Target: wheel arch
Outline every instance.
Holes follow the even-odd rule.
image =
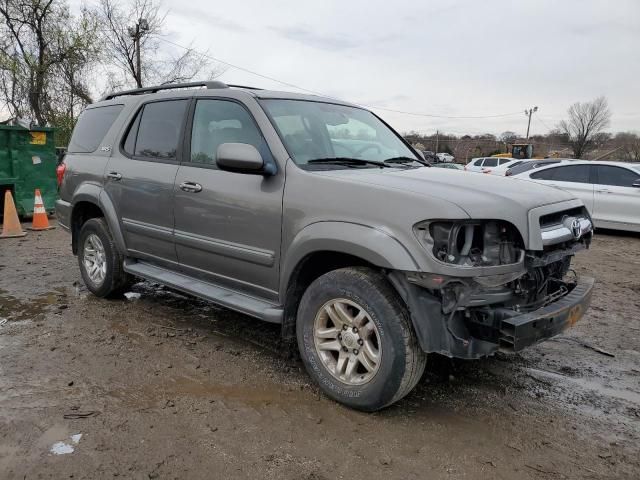
[[[417,270],[418,266],[415,260],[399,241],[382,230],[364,225],[345,222],[319,222],[307,226],[296,235],[286,252],[286,261],[283,266],[280,287],[281,296],[284,306],[282,332],[285,339],[295,338],[295,324],[299,302],[308,286],[317,278],[330,271],[346,267],[365,266],[378,269],[397,270]]]
[[[113,204],[108,197],[104,195],[100,187],[96,185],[87,184],[80,187],[75,193],[71,210],[70,221],[70,228],[72,236],[72,252],[77,255],[79,233],[82,226],[88,219],[100,217],[104,218],[113,236],[116,246],[120,253],[124,254],[126,250],[124,240]]]

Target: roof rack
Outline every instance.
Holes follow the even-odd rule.
[[[155,93],[162,90],[169,90],[182,88],[205,87],[208,89],[216,89],[229,88],[229,85],[219,81],[205,81],[203,82],[175,83],[164,84],[162,85],[149,87],[113,92],[104,96],[100,101],[109,100],[118,97],[128,95],[138,95],[151,93]],[[252,88],[250,87],[240,87],[243,88]]]
[[[226,86],[233,88],[237,88],[251,90],[263,90],[262,88],[249,86],[233,84],[229,84]]]

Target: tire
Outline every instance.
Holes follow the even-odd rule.
[[[80,229],[78,248],[78,262],[82,278],[89,291],[99,297],[107,297],[119,294],[132,283],[132,277],[123,271],[123,256],[118,252],[106,221],[102,218],[92,218],[85,222]],[[97,273],[92,276],[86,260],[92,257],[90,251],[100,251],[91,246],[101,245],[103,252],[100,259],[103,259],[102,278],[96,278]]]
[[[316,279],[303,294],[298,310],[296,328],[299,351],[307,372],[329,397],[352,408],[369,412],[381,409],[401,399],[413,389],[423,374],[426,363],[426,355],[419,346],[406,306],[382,273],[369,268],[358,267],[334,270]],[[334,333],[340,329],[340,349],[336,350]],[[351,318],[353,327],[344,328],[344,318]],[[332,317],[339,317],[341,321],[335,322]],[[350,369],[356,358],[358,364]]]

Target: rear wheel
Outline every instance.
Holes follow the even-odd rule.
[[[346,268],[327,273],[313,282],[303,296],[298,310],[297,323],[297,334],[300,353],[306,368],[310,375],[328,396],[353,408],[368,411],[375,411],[396,402],[411,391],[422,375],[426,362],[426,356],[419,346],[412,327],[407,309],[383,274],[368,268]]]
[[[116,248],[113,238],[104,218],[92,218],[82,225],[79,235],[79,242],[78,261],[82,278],[88,289],[96,296],[105,297],[120,293],[130,285],[132,278],[123,271],[123,258]]]

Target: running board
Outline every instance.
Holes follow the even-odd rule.
[[[178,273],[147,263],[126,258],[124,262],[124,270],[132,275],[162,284],[179,291],[210,301],[219,305],[271,323],[282,323],[283,309],[276,305],[260,299]]]

